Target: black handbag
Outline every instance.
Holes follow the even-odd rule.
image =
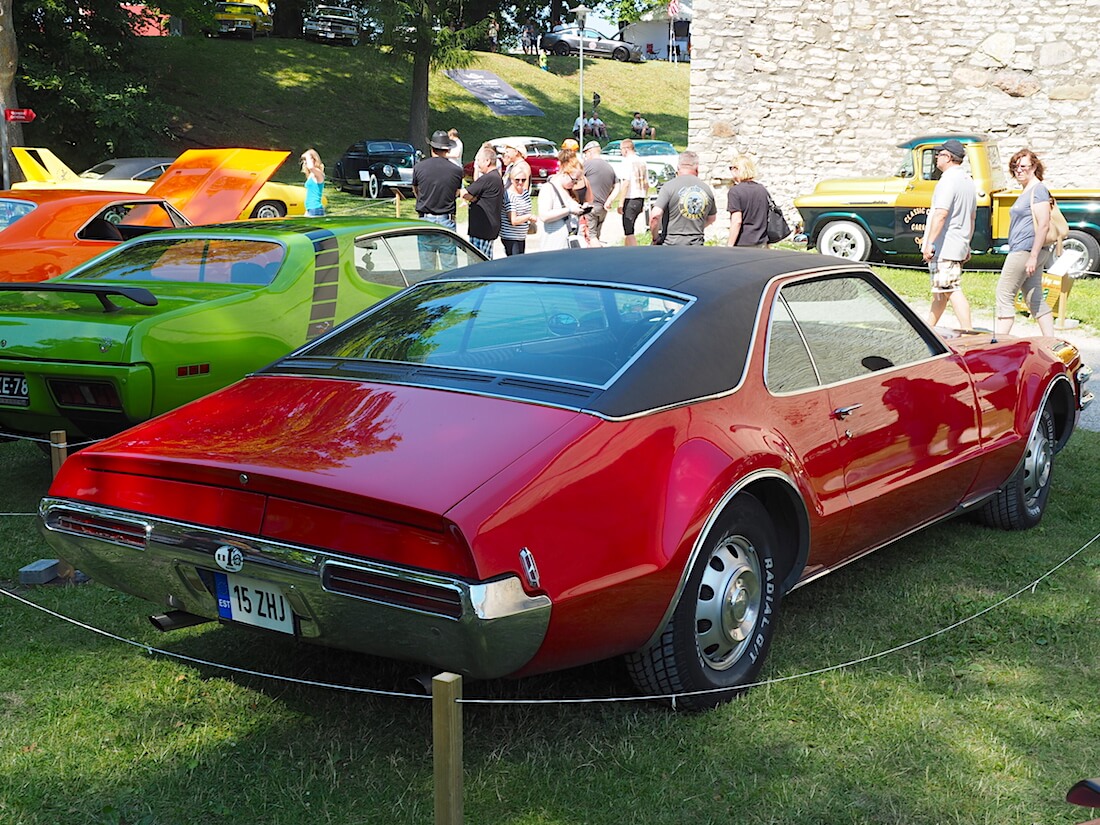
[[[791,233],[791,229],[782,212],[776,205],[772,199],[769,192],[768,199],[769,211],[767,221],[767,238],[769,243],[775,243],[788,237]]]

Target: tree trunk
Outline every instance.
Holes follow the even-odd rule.
[[[418,37],[414,50],[408,130],[407,139],[414,146],[429,154],[430,150],[427,142],[429,138],[429,79],[430,75],[432,46],[429,29],[428,37]]]
[[[13,0],[0,0],[0,110],[10,108],[18,108],[18,104],[14,82],[18,63],[18,48],[12,15]],[[10,123],[6,121],[0,121],[0,128],[7,129],[7,146],[23,144],[22,127],[20,123]],[[2,162],[11,168],[17,178],[21,179],[17,165],[9,163],[9,158],[5,157]]]

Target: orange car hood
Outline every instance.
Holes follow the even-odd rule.
[[[164,198],[177,208],[195,225],[236,220],[255,195],[291,153],[284,151],[234,148],[230,149],[194,149],[185,151],[165,172],[147,192],[148,196]]]

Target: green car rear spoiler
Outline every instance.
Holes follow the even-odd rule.
[[[158,306],[158,299],[146,288],[114,285],[69,283],[61,282],[41,282],[39,283],[0,283],[0,291],[37,292],[60,292],[90,294],[95,295],[103,307],[104,311],[109,313],[119,311],[121,307],[110,300],[110,296],[122,297],[144,306]]]

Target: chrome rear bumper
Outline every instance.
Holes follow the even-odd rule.
[[[232,572],[279,586],[295,614],[295,635],[303,641],[420,663],[478,678],[494,678],[516,672],[534,656],[544,638],[552,606],[547,596],[528,596],[516,576],[472,583],[455,578],[295,545],[61,499],[45,498],[40,505],[43,534],[60,556],[99,582],[166,607],[217,620],[219,615],[212,574],[227,571],[214,559],[234,549],[241,552]]]

